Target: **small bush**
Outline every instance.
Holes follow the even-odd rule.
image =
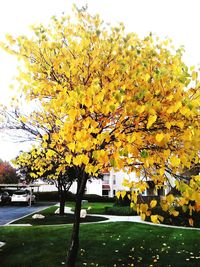
[[[116,206],[116,205],[112,207],[105,207],[105,214],[109,215],[113,215],[124,216],[137,215],[136,211],[135,211],[131,208],[129,207],[131,206]]]
[[[127,193],[124,197],[123,199],[120,195],[120,197],[115,199],[115,205],[118,206],[122,206],[122,207],[126,206],[130,206],[131,201],[130,200],[128,197],[128,195],[126,195],[130,192],[127,192]]]
[[[59,201],[59,198],[58,191],[53,191],[49,192],[34,192],[38,201]],[[115,198],[105,197],[93,194],[87,194],[83,196],[83,200],[87,200],[89,202],[109,202],[113,203],[115,202]],[[71,192],[70,191],[66,193],[65,197],[66,201],[75,201],[76,195]]]
[[[191,226],[189,223],[189,221],[190,217],[193,221],[193,226],[199,228],[200,228],[200,219],[199,221],[200,216],[200,212],[194,211],[193,212],[191,216],[189,213],[189,211],[183,212],[181,207],[176,207],[175,210],[179,212],[179,215],[175,217],[175,216],[169,214],[169,212],[167,212],[163,211],[161,207],[157,207],[153,209],[152,210],[152,215],[156,215],[154,214],[161,215],[163,218],[164,216],[164,221],[161,223],[165,224],[179,226]],[[150,219],[148,216],[145,220],[150,221]]]

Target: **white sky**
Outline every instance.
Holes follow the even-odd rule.
[[[105,21],[113,23],[123,21],[128,31],[133,31],[142,36],[152,32],[161,37],[171,37],[175,45],[184,45],[186,52],[184,58],[186,63],[190,65],[196,65],[200,63],[200,0],[78,0],[76,1],[68,0],[0,0],[0,40],[3,40],[5,34],[8,33],[15,35],[28,33],[29,25],[40,23],[48,23],[49,18],[54,15],[58,15],[63,12],[70,13],[73,2],[79,7],[88,3],[89,13],[99,13]],[[0,50],[0,101],[7,104],[12,93],[9,88],[16,71],[16,64],[15,59]],[[5,140],[0,135],[0,158],[4,160],[9,160],[16,156],[21,149],[26,148],[22,145],[14,144]]]

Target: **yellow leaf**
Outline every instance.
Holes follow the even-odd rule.
[[[180,109],[180,113],[183,115],[185,115],[189,112],[190,112],[189,108],[188,108],[184,106]]]
[[[75,143],[70,143],[69,142],[68,147],[72,152],[74,152],[75,148]]]
[[[165,149],[163,153],[166,158],[168,158],[170,154],[170,150],[168,148],[166,151]]]
[[[164,221],[164,217],[160,215],[158,215],[158,218],[160,222],[163,222]]]
[[[167,203],[161,203],[161,207],[163,211],[167,211],[169,207]]]
[[[150,77],[151,76],[147,73],[144,78],[146,80],[144,81],[149,81]]]
[[[129,142],[132,143],[136,140],[136,135],[134,133],[130,136],[129,137]]]
[[[151,215],[150,217],[152,222],[156,224],[160,223],[158,216],[159,215]]]
[[[65,157],[65,161],[69,164],[71,163],[72,155],[68,155]]]
[[[147,204],[143,204],[143,202],[140,206],[140,210],[142,213],[146,213],[148,209],[148,205]]]
[[[170,162],[173,167],[178,167],[180,164],[180,159],[178,157],[174,156],[173,155],[170,159]]]
[[[159,172],[161,176],[164,175],[165,171],[165,170],[166,169],[163,168],[159,169]]]
[[[48,134],[44,134],[43,136],[43,140],[46,141],[48,140]]]
[[[162,133],[156,135],[156,140],[157,142],[161,142],[163,140],[164,136],[164,134]]]
[[[178,122],[176,123],[179,128],[183,129],[184,125],[184,122],[182,121],[180,122]]]
[[[171,194],[170,194],[167,196],[166,197],[167,202],[171,204],[174,200],[174,196]]]
[[[47,148],[47,142],[43,142],[42,145],[43,148]]]
[[[177,217],[179,214],[179,212],[175,210],[174,210],[170,213],[175,217]]]
[[[147,128],[148,129],[151,127],[156,120],[157,119],[157,115],[150,115],[148,119]]]
[[[125,191],[121,191],[121,195],[122,199],[124,198],[127,192],[124,190]]]
[[[119,191],[116,192],[116,197],[119,199],[121,195],[121,192]]]
[[[82,162],[81,157],[79,156],[77,156],[73,158],[73,164],[77,166],[80,166]]]
[[[89,163],[89,159],[87,155],[83,155],[82,158],[82,163],[86,165]]]
[[[189,218],[189,225],[192,226],[194,225],[194,222],[192,218]]]
[[[157,205],[157,201],[156,200],[152,200],[150,203],[150,207],[153,208]]]
[[[20,118],[21,122],[26,123],[27,122],[27,118],[23,116]]]
[[[195,71],[193,71],[192,74],[192,80],[195,81],[198,77],[198,73]]]
[[[173,95],[170,95],[165,98],[170,101],[175,97]]]
[[[171,123],[167,122],[166,123],[165,125],[167,129],[170,129],[171,127]]]
[[[145,213],[141,213],[140,215],[142,220],[145,221],[146,215]]]
[[[139,113],[143,113],[146,107],[144,106],[146,105],[141,105],[143,106],[139,106],[138,105],[137,110]]]

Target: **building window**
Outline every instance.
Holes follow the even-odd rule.
[[[105,184],[109,184],[109,181],[110,175],[106,174],[103,176],[103,179],[102,183]]]
[[[109,196],[109,190],[102,190],[102,195],[105,196]]]
[[[157,190],[157,195],[160,196],[164,196],[165,195],[164,188],[162,187],[158,189]]]
[[[116,175],[113,175],[113,185],[116,185]]]

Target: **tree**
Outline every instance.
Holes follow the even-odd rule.
[[[39,178],[45,181],[50,181],[54,183],[58,189],[58,193],[60,202],[60,207],[59,214],[64,215],[65,202],[66,198],[66,194],[70,188],[72,184],[76,179],[73,169],[69,167],[61,172],[59,170],[63,163],[58,156],[53,158],[49,161],[48,154],[40,148],[38,149],[34,148],[33,151],[21,153],[13,162],[16,166],[18,170],[21,175],[28,183],[34,181],[35,178]],[[42,165],[42,171],[40,170]],[[37,163],[40,162],[40,164]]]
[[[7,184],[18,183],[18,176],[16,172],[16,169],[12,167],[10,163],[5,161],[5,162],[1,160],[0,161],[0,183],[3,184]]]
[[[28,101],[38,104],[36,121],[52,130],[46,134],[41,133],[41,146],[50,159],[55,154],[60,156],[64,162],[57,172],[61,172],[67,167],[72,167],[76,174],[77,182],[75,217],[66,265],[71,267],[75,266],[79,243],[79,232],[81,203],[86,183],[90,176],[98,177],[99,173],[105,168],[123,169],[128,172],[135,171],[138,177],[138,181],[134,183],[124,182],[130,187],[137,187],[139,193],[143,192],[147,186],[146,180],[151,178],[157,186],[163,185],[169,177],[166,172],[176,179],[176,185],[182,193],[184,202],[191,198],[195,202],[199,201],[199,177],[193,177],[188,185],[180,174],[184,167],[188,168],[199,162],[199,139],[200,135],[199,114],[199,88],[198,73],[195,68],[189,70],[182,60],[183,49],[174,49],[169,40],[161,40],[150,35],[141,40],[135,33],[125,33],[123,23],[114,28],[104,24],[98,15],[94,16],[89,15],[85,10],[75,10],[75,21],[66,15],[60,18],[53,17],[48,27],[41,25],[33,27],[34,37],[30,38],[23,36],[17,38],[7,35],[7,43],[2,44],[3,48],[15,55],[24,63],[21,67],[18,79],[20,84],[20,88]],[[151,214],[147,207],[141,204],[138,208],[143,217]],[[48,114],[56,116],[55,124],[56,130],[48,121]],[[162,208],[167,208],[172,199],[168,196]],[[136,202],[136,190],[130,196],[132,201]],[[43,165],[38,161],[38,168],[43,172]],[[159,222],[160,218],[153,216],[152,221]],[[26,123],[27,119],[22,117],[21,121]],[[154,201],[151,206],[157,205]]]

